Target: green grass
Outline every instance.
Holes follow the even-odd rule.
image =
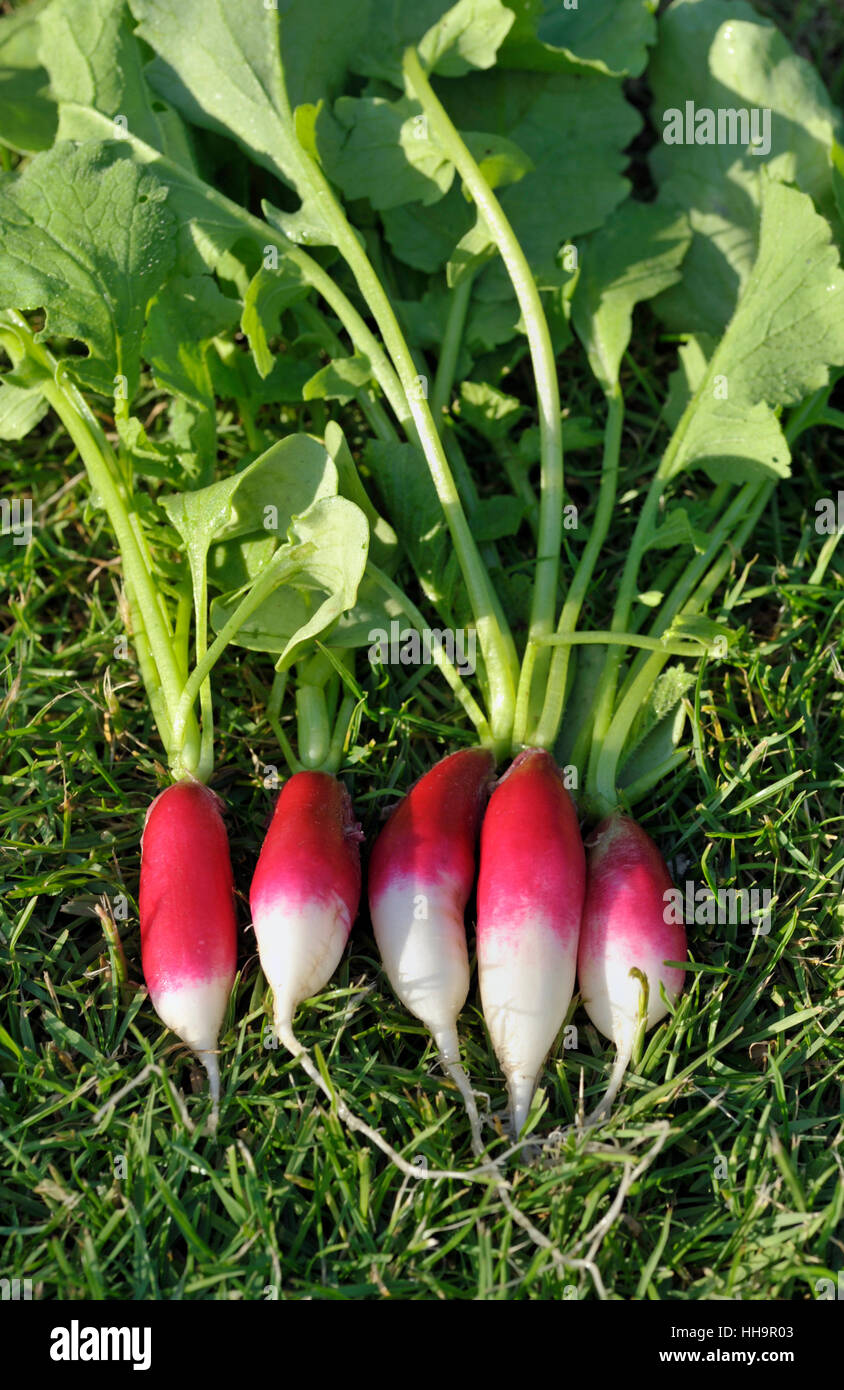
[[[4,891],[0,916],[0,1277],[32,1279],[36,1298],[596,1299],[813,1299],[817,1280],[844,1268],[844,1017],[842,793],[844,546],[816,583],[815,500],[844,486],[839,436],[819,428],[800,438],[793,469],[723,590],[722,602],[743,635],[727,661],[706,668],[687,702],[693,760],[639,807],[640,819],[670,858],[689,861],[676,876],[723,887],[756,886],[776,893],[771,933],[705,922],[688,931],[692,964],[676,1016],[647,1035],[607,1127],[585,1140],[569,1132],[582,1086],[586,1109],[600,1097],[612,1052],[575,1002],[576,1046],[553,1052],[532,1117],[537,1135],[561,1137],[506,1170],[513,1203],[571,1264],[564,1269],[513,1220],[494,1187],[460,1180],[411,1182],[342,1127],[295,1063],[264,1045],[269,1003],[250,930],[241,935],[240,975],[222,1038],[224,1101],[216,1139],[201,1132],[207,1106],[201,1069],[154,1015],[141,985],[136,902],[142,815],[166,773],[134,664],[114,657],[119,576],[110,535],[87,502],[67,440],[46,421],[23,445],[4,448],[5,496],[32,496],[37,522],[28,548],[0,538],[0,590],[5,596],[0,653],[0,810]],[[299,1011],[298,1035],[321,1053],[344,1100],[408,1157],[435,1169],[473,1166],[467,1122],[423,1029],[396,1004],[385,982],[364,911],[331,989]],[[434,675],[362,673],[365,693],[348,778],[371,844],[382,809],[464,731]],[[281,759],[262,712],[271,680],[270,662],[245,653],[226,657],[217,678],[218,789],[226,798],[236,880],[244,895],[272,801],[263,770]],[[626,375],[629,408],[620,506],[583,625],[602,628],[660,434],[654,393],[671,356],[645,315],[635,352],[650,389]],[[460,1025],[469,1074],[501,1118],[504,1092],[473,991]],[[126,987],[93,909],[101,894],[128,898],[128,918],[117,923],[129,965]],[[574,351],[562,364],[572,414],[602,414]],[[587,517],[595,459],[571,455],[568,480]],[[790,35],[812,45],[801,10]],[[507,1146],[493,1122],[485,1131],[494,1151]],[[234,455],[243,447],[234,427],[226,436]],[[508,571],[519,569],[516,551],[501,556]]]

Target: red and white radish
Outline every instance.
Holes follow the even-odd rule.
[[[372,853],[368,874],[370,907],[375,937],[389,981],[400,1001],[430,1030],[444,1066],[463,1094],[475,1130],[477,1119],[471,1089],[460,1061],[456,1020],[467,998],[470,981],[464,914],[475,876],[478,831],[493,773],[494,759],[488,751],[476,747],[445,757],[420,779],[399,804],[379,834]]]
[[[275,1032],[286,1047],[297,1055],[301,1049],[291,1029],[298,1003],[322,990],[338,966],[358,909],[361,885],[359,841],[361,837],[347,789],[332,774],[316,771],[300,771],[284,784],[262,847],[250,889],[251,910],[262,968],[273,990]]]
[[[671,895],[673,885],[662,855],[646,832],[633,820],[617,812],[601,823],[588,840],[587,886],[578,959],[578,983],[587,1013],[600,1032],[616,1044],[617,1055],[607,1092],[586,1123],[594,1124],[608,1115],[633,1050],[643,1005],[643,976],[647,981],[647,1029],[665,1017],[669,1010],[660,993],[661,985],[668,1000],[675,1001],[683,988],[684,970],[664,962],[686,960],[687,946],[684,926],[673,919]]]
[[[198,1055],[208,1073],[215,1118],[220,1097],[220,1077],[216,1051],[219,1032],[236,973],[236,916],[228,839],[217,796],[206,785],[188,779],[168,787],[150,805],[142,834],[139,906],[143,970],[152,1003],[161,1019]]]
[[[525,1122],[542,1065],[565,1018],[573,994],[578,938],[585,886],[585,857],[574,804],[550,753],[531,748],[518,755],[492,794],[482,827],[478,898],[477,951],[482,1006],[491,1040],[509,1087],[511,1125],[517,1136]]]

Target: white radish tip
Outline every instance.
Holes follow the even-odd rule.
[[[206,1051],[197,1054],[207,1073],[209,1081],[209,1092],[212,1102],[212,1109],[208,1124],[208,1129],[210,1133],[216,1132],[219,1121],[219,1108],[221,1093],[221,1081],[217,1053]]]
[[[606,1091],[598,1105],[584,1120],[583,1129],[594,1127],[609,1118],[614,1101],[623,1081],[632,1053],[636,1030],[634,1027],[626,1037],[622,1036],[617,1045],[617,1054]]]
[[[283,1016],[278,1012],[274,1012],[274,1029],[277,1037],[287,1050],[295,1057],[305,1050],[294,1034],[292,1026],[292,1019],[288,1012]]]
[[[513,1137],[517,1139],[521,1133],[527,1120],[536,1085],[536,1078],[515,1075],[511,1075],[508,1079],[508,1090],[510,1101],[510,1120]]]

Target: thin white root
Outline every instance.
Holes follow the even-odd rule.
[[[604,1122],[610,1115],[613,1103],[620,1088],[626,1072],[632,1053],[633,1040],[630,1038],[617,1045],[617,1053],[606,1091],[601,1101],[584,1120],[581,1129],[586,1130]]]
[[[150,1074],[161,1075],[159,1065],[150,1063],[143,1067],[135,1077],[107,1100],[103,1106],[94,1113],[93,1124],[99,1124],[103,1117],[113,1109],[126,1095],[143,1083]]]
[[[336,1092],[329,1087],[307,1051],[298,1041],[293,1032],[290,1020],[282,1020],[275,1016],[276,1035],[313,1082],[327,1098],[341,1120],[349,1129],[362,1135],[382,1151],[405,1176],[418,1180],[431,1180],[450,1179],[470,1181],[501,1181],[496,1165],[487,1158],[481,1167],[467,1170],[440,1170],[414,1166],[405,1159],[374,1129],[352,1113]]]
[[[94,1123],[98,1124],[123,1098],[144,1082],[149,1075],[156,1075],[164,1080],[164,1074],[157,1064],[149,1063],[141,1070],[133,1080],[128,1083],[112,1096],[94,1115]],[[171,1092],[175,1101],[185,1128],[192,1134],[195,1130],[195,1125],[190,1119],[184,1099],[176,1088],[171,1088]]]
[[[481,1134],[481,1124],[476,1102],[468,1077],[462,1064],[449,1061],[445,1055],[441,1054],[441,1062],[445,1070],[458,1089],[463,1100],[470,1125],[473,1152],[478,1153],[478,1149],[484,1149]]]
[[[215,1133],[219,1124],[221,1087],[221,1081],[217,1053],[210,1051],[197,1054],[207,1073],[209,1081],[209,1091],[212,1103],[212,1109],[207,1124],[207,1131],[211,1134]]]
[[[438,1050],[442,1066],[461,1094],[469,1121],[471,1131],[472,1149],[476,1156],[481,1155],[487,1163],[491,1161],[485,1153],[481,1132],[481,1123],[473,1090],[467,1074],[460,1060],[459,1043],[456,1028],[440,1030],[432,1034]]]

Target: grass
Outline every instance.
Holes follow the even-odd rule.
[[[702,921],[688,931],[692,963],[676,1016],[647,1035],[607,1126],[587,1140],[569,1133],[581,1090],[587,1110],[601,1095],[612,1053],[575,1002],[568,1021],[576,1030],[548,1062],[531,1119],[537,1134],[559,1138],[506,1170],[513,1205],[547,1237],[565,1267],[518,1226],[494,1187],[456,1179],[412,1182],[342,1128],[297,1065],[267,1045],[268,1001],[243,900],[240,974],[222,1038],[224,1105],[216,1139],[202,1132],[207,1106],[201,1068],[154,1016],[141,985],[136,903],[142,815],[166,773],[134,665],[119,656],[118,569],[109,532],[88,508],[77,461],[49,418],[3,459],[9,497],[32,496],[36,522],[30,546],[0,540],[0,592],[6,595],[0,653],[0,810],[4,886],[0,924],[0,1277],[32,1279],[35,1298],[182,1299],[660,1299],[813,1299],[819,1281],[844,1269],[842,847],[843,553],[814,578],[822,538],[814,532],[815,501],[843,486],[837,435],[816,428],[799,439],[792,480],[782,485],[720,600],[742,635],[727,661],[705,668],[686,702],[692,761],[639,807],[640,819],[685,877],[723,888],[755,886],[775,894],[770,933]],[[421,1168],[472,1167],[468,1125],[424,1031],[390,996],[364,912],[331,989],[300,1010],[296,1030],[310,1050],[319,1049],[344,1100]],[[371,844],[384,809],[462,730],[433,675],[368,673],[348,779]],[[244,893],[273,799],[263,780],[280,755],[262,713],[272,675],[268,660],[232,651],[218,672],[218,789],[226,798],[236,881]],[[635,355],[644,384],[627,371],[628,412],[620,506],[584,624],[602,628],[660,430],[651,382],[665,382],[667,353],[645,316]],[[498,1151],[504,1089],[473,992],[460,1024],[468,1072],[492,1105],[488,1142]],[[602,417],[597,399],[574,352],[564,363],[571,414]],[[587,510],[595,459],[575,452],[568,468],[573,493]],[[107,894],[128,961],[127,981],[94,907]],[[519,569],[516,551],[501,556],[508,572]]]

